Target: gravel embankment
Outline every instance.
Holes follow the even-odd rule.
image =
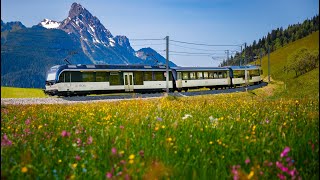
[[[55,97],[41,98],[1,98],[1,105],[6,105],[11,104],[15,105],[38,104],[60,104],[83,103],[100,102],[105,101],[114,101],[134,99],[142,98],[143,99],[157,98],[161,97],[165,94],[163,93],[156,93],[152,94],[139,94],[117,95],[95,96],[85,96],[77,97],[79,96],[71,97],[63,97],[59,98]],[[251,90],[262,87],[267,85],[267,83],[263,82],[262,84],[245,87],[241,87],[232,89],[223,89],[208,91],[201,91],[174,93],[170,93],[170,95],[177,96],[184,96],[182,97],[192,96],[212,94],[231,93],[238,92],[242,92],[247,90]]]

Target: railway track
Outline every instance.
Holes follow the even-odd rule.
[[[147,99],[163,97],[164,93],[143,94],[131,93],[129,94],[114,95],[94,96],[83,96],[63,97],[59,97],[37,98],[1,98],[1,105],[18,105],[39,104],[62,104],[85,103],[98,102],[111,101],[115,101],[135,99]],[[206,91],[199,91],[181,92],[169,93],[169,95],[175,96],[186,97],[190,96],[207,95],[214,94],[229,93],[242,92],[255,89],[260,88],[267,85],[266,81],[261,83],[261,84],[244,87],[240,87],[229,89],[210,90]]]

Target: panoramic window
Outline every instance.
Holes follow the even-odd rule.
[[[96,82],[108,82],[108,73],[106,72],[96,72]]]
[[[112,85],[121,85],[120,78],[120,76],[118,72],[110,72],[109,81],[111,86]]]
[[[180,79],[182,79],[182,77],[181,72],[177,72],[177,77],[178,81]]]
[[[143,85],[143,72],[141,72],[137,71],[139,72],[134,72],[134,84],[137,85]]]
[[[71,72],[71,82],[82,82],[82,73],[81,72],[73,71],[75,72]]]
[[[183,72],[183,80],[188,80],[189,78],[189,73],[187,72]]]
[[[190,79],[196,79],[196,73],[194,72],[190,72]]]
[[[234,70],[233,72],[234,78],[245,78],[245,71],[243,70]]]
[[[153,80],[158,81],[165,81],[164,73],[162,72],[154,72],[154,77],[155,79]]]
[[[152,81],[152,72],[151,71],[148,71],[144,72],[144,81]]]
[[[214,79],[218,79],[218,73],[216,72],[214,72]]]
[[[204,79],[208,79],[208,72],[203,72],[203,77]]]
[[[203,79],[203,73],[201,72],[197,72],[197,75],[198,79]]]
[[[93,72],[83,72],[82,75],[83,82],[95,82],[95,77]]]
[[[214,79],[214,72],[209,72],[209,77],[210,79]]]

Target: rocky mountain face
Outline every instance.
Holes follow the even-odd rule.
[[[51,66],[59,64],[65,64],[64,59],[66,58],[73,64],[143,64],[150,65],[165,64],[165,59],[159,54],[151,48],[143,48],[137,51],[131,47],[129,39],[125,36],[113,36],[110,31],[103,26],[97,17],[94,16],[87,10],[79,4],[73,3],[69,12],[68,17],[61,22],[45,19],[38,24],[30,28],[26,28],[21,22],[11,22],[5,23],[1,20],[1,82],[2,86],[30,87],[43,88],[47,71]],[[170,62],[169,66],[176,66],[174,63]]]

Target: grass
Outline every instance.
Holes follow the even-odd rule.
[[[104,179],[106,175],[116,178],[124,178],[128,176],[134,179],[151,179],[155,177],[159,178],[186,179],[190,178],[201,179],[228,179],[234,176],[233,172],[237,172],[239,176],[264,179],[274,179],[278,174],[282,174],[288,178],[292,177],[274,164],[281,163],[304,179],[314,179],[319,177],[319,144],[318,140],[319,134],[318,99],[269,99],[264,96],[270,91],[260,89],[256,91],[222,95],[210,95],[197,97],[181,98],[166,97],[159,99],[68,105],[47,105],[3,106],[1,110],[2,128],[1,126],[2,140],[1,153],[1,166],[2,178],[13,179],[25,178],[29,179],[44,178],[55,178]],[[279,156],[285,147],[290,147],[290,151],[285,158]],[[287,162],[286,158],[294,159],[294,163]],[[271,161],[274,165],[268,166]]]
[[[29,88],[25,88],[7,87],[1,87],[1,98],[41,98],[46,97],[46,96],[42,90],[42,89]]]
[[[245,179],[274,179],[286,177],[286,179],[319,179],[319,68],[296,78],[286,74],[281,74],[281,61],[286,57],[277,51],[272,54],[272,82],[266,87],[246,92],[229,94],[198,96],[194,97],[175,97],[169,96],[158,99],[146,100],[141,99],[128,101],[65,105],[7,105],[1,107],[1,179],[103,179],[107,178],[120,179],[228,179],[234,178]],[[292,44],[279,50],[292,49],[286,51],[287,55],[304,43]],[[315,34],[298,41],[307,43],[311,43]]]

